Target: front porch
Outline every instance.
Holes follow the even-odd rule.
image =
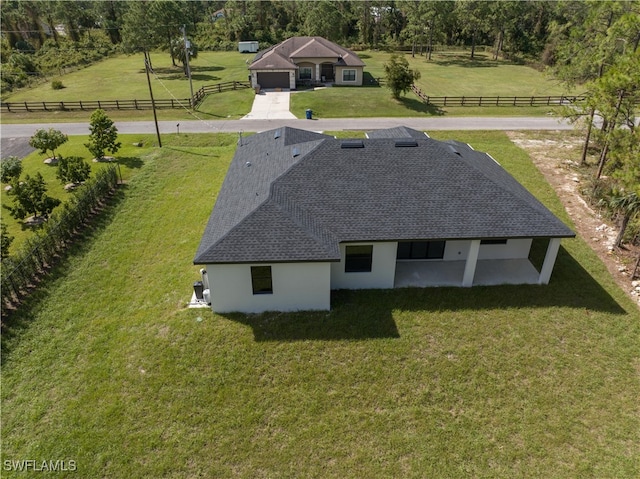
[[[441,287],[450,286],[459,287],[463,286],[463,280],[465,272],[466,261],[398,261],[396,264],[394,288],[409,287]],[[540,274],[528,259],[512,259],[494,260],[478,260],[472,286],[511,284],[539,284]]]

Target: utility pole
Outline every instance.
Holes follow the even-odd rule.
[[[185,62],[187,74],[189,80],[190,90],[191,95],[190,98],[190,108],[195,109],[193,88],[189,61],[190,51],[190,43],[187,39],[186,32],[186,25],[183,25],[182,30],[184,40],[185,56]]]
[[[148,82],[149,89],[152,105],[155,127],[157,135],[158,142],[160,149],[162,146],[162,144],[158,124],[156,111],[154,98],[151,85],[149,72],[150,68],[150,62],[147,51],[145,49],[144,53],[145,63],[145,69]]]

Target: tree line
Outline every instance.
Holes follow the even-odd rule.
[[[478,45],[490,48],[494,57],[531,60],[553,66],[557,60],[563,31],[576,29],[604,3],[611,9],[638,11],[638,2],[555,1],[487,1],[465,0],[437,1],[402,0],[335,0],[295,1],[285,0],[241,1],[138,0],[134,2],[49,0],[41,1],[4,0],[0,14],[2,30],[2,83],[4,91],[23,85],[31,76],[66,67],[85,64],[116,51],[127,52],[161,50],[168,52],[174,62],[184,60],[183,25],[192,42],[192,50],[235,50],[238,41],[257,40],[262,49],[292,36],[317,35],[354,49],[410,49],[414,55],[424,55],[428,61],[436,45],[468,47],[472,59]]]

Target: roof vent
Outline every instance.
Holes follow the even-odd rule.
[[[397,139],[395,142],[395,147],[416,147],[418,146],[418,142],[416,140],[412,139]]]
[[[341,143],[341,148],[345,149],[348,148],[364,148],[364,144],[362,140],[343,140]]]
[[[460,152],[453,146],[451,145],[447,145],[450,151],[455,154],[459,156],[461,156]]]
[[[300,152],[298,147],[293,147],[292,152],[292,157],[294,157],[294,158],[300,155]]]
[[[277,129],[274,134],[274,139],[278,139],[281,135],[281,130],[279,129]]]

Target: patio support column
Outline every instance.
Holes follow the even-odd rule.
[[[480,246],[480,240],[472,240],[466,262],[462,284],[463,287],[471,287],[473,284]]]
[[[548,284],[553,270],[561,242],[561,238],[551,238],[549,243],[543,264],[540,273],[538,284],[544,285]]]
[[[315,80],[317,81],[321,81],[321,66],[320,64],[316,64],[316,71]]]

